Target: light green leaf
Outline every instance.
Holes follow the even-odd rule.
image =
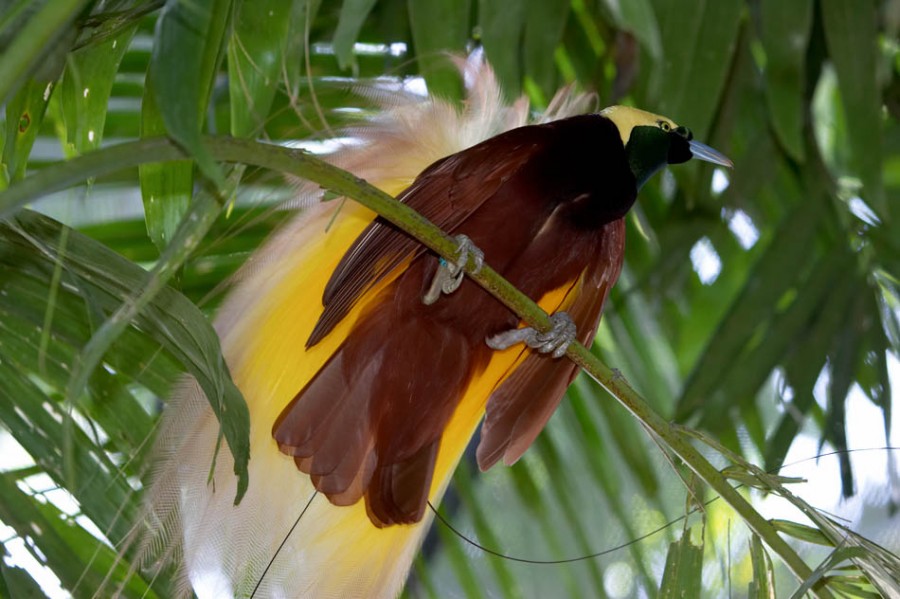
[[[769,521],[775,529],[783,533],[803,541],[819,545],[828,546],[833,546],[833,544],[826,534],[819,529],[795,522],[779,519],[774,519]]]
[[[164,251],[189,207],[193,190],[193,162],[189,160],[145,163],[139,165],[139,176],[147,233],[160,252]],[[166,134],[166,127],[156,101],[155,81],[148,73],[141,108],[141,137],[148,138]]]
[[[338,23],[333,39],[333,44],[340,68],[345,69],[355,65],[353,49],[363,25],[367,17],[375,5],[376,0],[343,0]]]
[[[99,147],[102,141],[110,95],[114,81],[114,76],[134,34],[135,26],[127,28],[110,39],[78,50],[69,57],[60,90],[60,101],[65,122],[67,153],[80,154]]]
[[[670,544],[666,559],[666,563],[659,595],[659,599],[680,599],[695,596],[698,589],[702,588],[703,545],[694,545],[691,540],[690,529],[685,529],[681,539]]]
[[[233,28],[228,44],[229,90],[231,105],[231,134],[238,137],[258,135],[264,125],[277,89],[284,58],[283,52],[287,42],[292,2],[280,0],[240,0],[236,7]]]
[[[654,60],[662,58],[662,43],[659,28],[653,6],[649,0],[603,0],[615,19],[616,25],[620,28],[630,32],[638,39]]]
[[[750,553],[752,561],[753,573],[753,579],[749,582],[748,597],[752,599],[776,599],[775,586],[775,576],[772,561],[768,554],[759,537],[755,533],[751,535],[750,546]]]

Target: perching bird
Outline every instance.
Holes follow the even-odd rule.
[[[426,502],[438,503],[465,448],[483,420],[476,458],[481,468],[516,461],[542,430],[578,369],[561,354],[572,337],[588,345],[594,337],[605,299],[623,266],[625,217],[642,185],[662,167],[696,158],[723,165],[731,163],[668,119],[627,107],[611,107],[597,113],[570,117],[587,102],[566,92],[556,99],[546,121],[526,126],[527,102],[505,107],[489,67],[469,65],[470,99],[462,112],[436,100],[399,106],[369,128],[355,132],[362,141],[338,156],[337,162],[413,207],[451,235],[465,235],[483,254],[483,260],[555,316],[556,336],[517,331],[518,318],[471,280],[458,278],[456,269],[359,205],[334,201],[309,207],[254,257],[215,321],[231,373],[248,401],[251,419],[250,488],[241,503],[234,507],[235,483],[229,454],[217,450],[218,424],[196,384],[186,384],[167,407],[160,441],[162,463],[149,494],[150,548],[158,558],[182,560],[186,595],[190,584],[199,597],[395,597],[403,587],[412,559],[432,518]]]

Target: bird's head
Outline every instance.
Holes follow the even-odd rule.
[[[734,165],[727,157],[710,147],[692,139],[692,132],[685,127],[677,125],[668,118],[626,106],[613,106],[603,110],[600,114],[609,119],[616,125],[627,153],[630,166],[637,182],[638,189],[654,174],[666,165],[683,163],[693,158],[730,168]]]

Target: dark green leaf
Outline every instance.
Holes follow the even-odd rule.
[[[731,1],[705,0],[699,3],[694,0],[656,0],[654,4],[656,16],[660,24],[662,44],[665,51],[654,72],[653,96],[654,104],[651,108],[691,128],[698,139],[706,139],[716,111],[736,46],[737,34],[744,9],[742,3]]]
[[[30,80],[20,88],[18,92],[5,107],[4,140],[1,162],[5,173],[0,182],[0,189],[5,188],[8,183],[19,180],[24,177],[30,153],[42,123],[55,83]]]
[[[847,123],[848,135],[852,150],[853,163],[864,185],[862,195],[878,210],[882,211],[886,209],[882,179],[882,122],[881,105],[878,83],[878,35],[877,31],[878,9],[875,0],[821,0],[822,19],[831,59],[836,71]]]
[[[544,0],[526,0],[525,23],[522,51],[526,74],[543,94],[545,102],[551,99],[559,83],[555,61],[556,51],[562,39],[566,22],[570,12],[570,2],[548,2]]]
[[[9,24],[16,26],[16,35],[0,53],[0,105],[6,103],[10,94],[14,93],[30,80],[47,82],[55,80],[63,67],[66,53],[76,39],[77,31],[72,25],[74,19],[88,3],[88,0],[59,0],[45,3],[38,9],[33,12],[24,24],[15,21]]]
[[[729,403],[751,401],[778,364],[785,362],[789,351],[813,328],[829,326],[827,335],[836,334],[835,326],[841,326],[840,314],[848,307],[852,297],[853,284],[852,277],[847,277],[846,272],[852,264],[847,253],[838,249],[817,262],[809,276],[804,282],[804,293],[796,297],[787,307],[779,311],[737,359],[741,366],[724,373],[719,385],[728,391]],[[727,410],[727,404],[717,403],[709,408]],[[723,396],[717,396],[711,400],[718,402]],[[832,315],[837,318],[826,319],[823,315]]]
[[[487,58],[502,84],[508,98],[513,99],[519,95],[522,84],[522,54],[520,50],[523,42],[523,33],[525,25],[525,2],[509,2],[505,0],[479,0],[478,9],[481,40]]]
[[[14,566],[8,565],[5,558],[7,554],[6,548],[0,542],[0,557],[5,559],[0,559],[0,598],[5,599],[44,599],[45,595],[41,587],[24,569]]]
[[[444,53],[449,52],[462,53],[465,49],[469,36],[470,10],[471,0],[444,0],[437,2],[426,0],[408,0],[409,19],[420,72],[424,77],[431,93],[450,99],[458,99],[462,97],[462,87],[458,72]]]
[[[160,16],[148,75],[153,82],[154,98],[161,114],[168,135],[190,151],[204,175],[220,187],[224,185],[224,177],[218,164],[213,161],[201,140],[201,127],[216,74],[232,4],[231,0],[168,0]]]
[[[224,435],[235,458],[235,473],[239,476],[238,500],[246,488],[249,435],[249,417],[242,396],[231,380],[222,356],[218,338],[210,325],[196,307],[172,289],[164,287],[136,318],[137,326],[167,348],[199,382],[222,424]],[[71,231],[66,249],[65,262],[66,272],[91,291],[90,296],[105,318],[119,307],[148,281],[146,272],[79,234]],[[16,247],[25,247],[54,263],[58,255],[57,243],[61,226],[50,219],[25,211],[16,216],[15,226],[2,227],[2,240]]]
[[[794,349],[789,359],[785,361],[785,371],[794,395],[790,405],[791,409],[784,414],[774,432],[769,437],[764,455],[767,471],[780,467],[793,439],[804,423],[801,416],[805,416],[814,405],[813,388],[826,359],[822,349],[831,347],[840,330],[847,324],[847,312],[852,302],[854,285],[844,283],[836,286],[833,294],[824,305],[813,327],[804,335],[794,340]]]
[[[766,81],[766,97],[773,129],[784,148],[795,160],[802,161],[804,156],[804,142],[802,135],[805,119],[803,115],[805,94],[805,56],[812,23],[813,9],[813,0],[795,0],[787,2],[776,0],[763,0],[760,6],[761,39],[766,55],[765,73]]]
[[[728,402],[728,389],[718,387],[718,383],[731,370],[730,366],[751,339],[757,329],[774,315],[778,301],[795,285],[797,272],[803,272],[812,257],[808,249],[814,236],[816,224],[815,214],[803,207],[795,209],[779,226],[782,233],[775,238],[747,278],[744,290],[730,309],[695,366],[682,392],[678,408],[679,418],[685,418],[702,405],[708,405],[709,400],[718,401],[715,405],[722,406]],[[710,419],[721,419],[721,412],[706,412]],[[721,398],[711,397],[715,389],[720,389]]]

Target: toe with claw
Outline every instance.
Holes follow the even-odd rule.
[[[440,258],[439,265],[429,288],[422,300],[424,304],[430,305],[439,299],[440,295],[453,293],[461,284],[464,277],[465,267],[471,257],[474,263],[473,273],[478,273],[483,265],[484,259],[483,252],[466,236],[461,234],[456,236],[457,248],[455,261],[450,261]]]
[[[550,353],[554,359],[564,355],[569,345],[575,340],[577,332],[574,322],[566,312],[559,312],[550,316],[552,327],[547,333],[542,333],[531,327],[509,330],[490,337],[486,339],[486,344],[493,349],[502,350],[518,343],[523,343],[541,353]]]

